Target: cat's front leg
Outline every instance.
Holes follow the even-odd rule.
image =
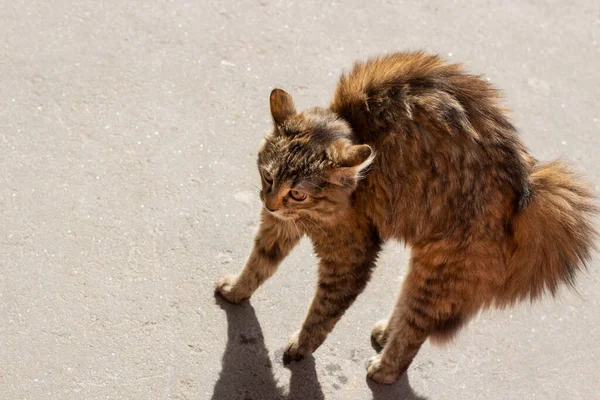
[[[370,277],[380,246],[379,240],[374,242],[360,243],[367,248],[359,252],[355,252],[338,248],[330,253],[331,258],[321,259],[319,266],[318,286],[307,315],[300,331],[296,332],[289,340],[284,356],[285,360],[299,360],[315,351],[323,342],[334,327],[337,322],[365,287]]]
[[[261,222],[259,230],[254,240],[254,247],[242,271],[237,275],[224,275],[216,281],[216,289],[228,302],[237,303],[249,298],[262,283],[274,274],[281,262],[300,240],[302,233],[292,221],[283,221],[271,215],[264,209],[261,215]]]

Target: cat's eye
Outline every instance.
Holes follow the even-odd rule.
[[[268,171],[264,170],[263,171],[263,176],[266,182],[270,184],[274,183],[273,182],[273,179],[271,175]]]
[[[303,201],[307,198],[307,194],[296,190],[290,190],[290,195],[294,200],[299,201]]]

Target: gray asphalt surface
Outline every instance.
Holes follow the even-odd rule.
[[[355,60],[383,52],[424,49],[466,64],[471,71],[484,74],[505,92],[506,101],[528,147],[538,159],[566,158],[598,189],[600,182],[600,2],[588,1],[369,2],[270,1],[55,1],[2,1],[0,16],[0,399],[401,399],[600,399],[600,254],[577,283],[578,292],[564,291],[558,299],[480,315],[447,349],[425,345],[408,372],[395,386],[377,386],[366,381],[365,361],[374,354],[368,337],[372,324],[389,314],[405,270],[407,251],[398,244],[388,244],[372,283],[312,358],[285,368],[280,359],[289,334],[299,329],[314,289],[315,259],[306,240],[245,306],[231,306],[215,300],[212,286],[219,275],[240,270],[250,248],[260,206],[254,185],[258,180],[254,158],[262,136],[271,128],[267,97],[274,86],[291,91],[299,108],[328,104],[339,74]]]

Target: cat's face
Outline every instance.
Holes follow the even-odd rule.
[[[260,196],[264,206],[270,213],[281,219],[296,219],[304,216],[322,220],[332,217],[349,204],[350,196],[361,176],[372,161],[374,155],[368,145],[353,145],[350,140],[351,134],[350,127],[334,113],[326,109],[313,109],[297,114],[290,95],[276,88],[271,94],[271,111],[275,125],[273,133],[266,137],[259,151],[258,160],[258,167],[262,183],[262,187]]]

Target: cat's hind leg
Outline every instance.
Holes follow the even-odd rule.
[[[382,352],[370,360],[368,367],[368,377],[380,383],[390,384],[396,381],[407,369],[423,343],[429,336],[449,338],[454,335],[473,313],[470,302],[477,284],[466,272],[463,259],[453,262],[446,258],[443,263],[436,262],[437,257],[412,257],[409,271],[389,322],[377,324],[374,329],[375,339],[379,338],[385,343]]]

